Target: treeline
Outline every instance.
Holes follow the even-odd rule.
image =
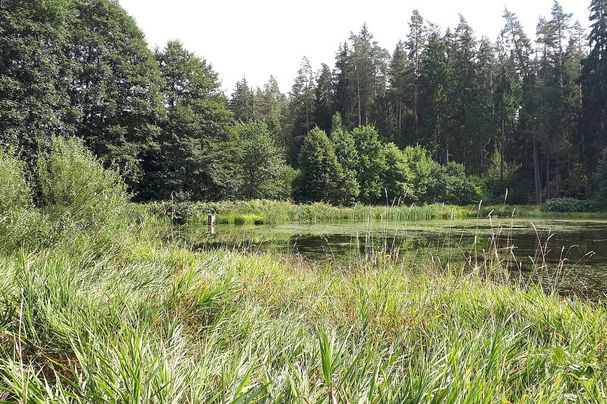
[[[534,41],[527,36],[516,16],[506,10],[504,27],[497,41],[477,37],[462,16],[458,27],[443,32],[415,11],[410,20],[408,33],[391,54],[376,42],[366,26],[339,46],[334,67],[323,64],[316,73],[305,58],[288,96],[281,92],[274,78],[260,89],[252,89],[243,78],[229,98],[221,91],[217,74],[208,63],[192,54],[176,41],[152,52],[134,21],[114,0],[62,0],[34,1],[6,0],[0,4],[0,142],[32,162],[47,151],[52,136],[79,137],[107,166],[119,169],[137,200],[208,200],[293,197],[302,201],[320,200],[335,203],[423,202],[442,201],[464,204],[481,198],[500,199],[508,192],[510,202],[537,202],[556,197],[589,198],[601,178],[591,177],[599,165],[600,153],[607,145],[607,4],[602,0],[592,0],[590,36],[555,2],[549,17],[540,19]]]

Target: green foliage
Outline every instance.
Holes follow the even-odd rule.
[[[478,189],[469,178],[467,178],[465,171],[465,167],[461,164],[453,162],[449,162],[443,169],[444,170],[442,180],[443,184],[441,200],[446,203],[461,205],[476,204],[482,199],[481,194]]]
[[[294,197],[297,201],[306,202],[329,202],[334,200],[336,188],[338,184],[338,180],[343,172],[335,154],[335,149],[324,131],[316,128],[307,135],[304,140],[299,157],[300,174],[295,181]]]
[[[415,203],[432,202],[438,199],[441,171],[441,167],[432,159],[427,151],[421,146],[405,148],[403,152],[408,170],[411,172],[413,188],[412,192],[408,197],[409,201]]]
[[[15,211],[19,211],[31,207],[31,190],[25,178],[25,174],[24,163],[16,158],[11,152],[0,149],[0,217],[4,217]]]
[[[546,201],[542,206],[542,210],[549,212],[589,212],[594,210],[595,206],[592,201],[575,199],[576,198],[568,198],[564,197],[562,198],[554,198]]]
[[[10,152],[0,149],[0,250],[8,250],[25,245],[43,247],[51,237],[51,229],[45,217],[32,209],[31,188],[25,177],[24,163],[18,159]]]
[[[402,151],[394,143],[390,143],[385,146],[386,166],[382,179],[388,203],[397,204],[409,199],[413,193],[414,182],[413,181],[413,173]]]
[[[142,182],[142,190],[137,198],[143,200],[169,199],[173,197],[184,200],[190,199],[197,200],[221,199],[235,194],[237,185],[233,181],[233,172],[237,157],[228,144],[228,136],[232,122],[232,116],[226,105],[225,96],[221,93],[217,76],[208,63],[183,48],[183,44],[171,40],[164,49],[156,52],[156,58],[163,80],[162,95],[167,106],[167,118],[162,124],[158,141],[146,156],[145,165],[146,174]]]
[[[354,129],[352,135],[356,147],[357,155],[355,170],[357,174],[357,179],[360,186],[360,200],[365,203],[371,204],[379,202],[383,198],[384,190],[382,180],[382,176],[386,169],[386,157],[384,153],[384,147],[379,138],[378,132],[372,126],[362,126]]]
[[[74,61],[75,77],[70,87],[70,94],[75,112],[78,136],[83,138],[88,148],[108,166],[118,167],[132,191],[142,192],[139,182],[144,174],[143,162],[159,136],[160,130],[158,124],[164,115],[161,91],[162,79],[159,67],[152,52],[145,41],[145,37],[133,18],[115,1],[107,0],[86,1],[76,0],[67,4],[73,5],[72,13],[77,16],[77,20],[70,32],[71,48],[68,48],[68,57]]]
[[[593,181],[595,186],[596,192],[596,198],[599,202],[603,206],[607,205],[607,149],[604,149],[601,154],[596,170],[593,176]]]
[[[116,225],[118,218],[127,201],[124,184],[118,172],[112,170],[104,169],[98,160],[83,146],[82,142],[74,138],[65,139],[56,137],[51,139],[49,155],[39,158],[36,171],[39,187],[40,203],[44,210],[59,227],[74,227],[78,229],[99,229]]]
[[[490,195],[492,200],[502,202],[507,191],[511,198],[513,194],[515,195],[521,192],[520,187],[517,187],[517,176],[520,166],[511,164],[507,162],[503,161],[503,178],[502,175],[502,161],[499,152],[495,152],[492,156],[490,165],[483,177],[485,186]],[[502,182],[503,184],[503,192],[502,189]]]
[[[286,198],[291,194],[290,185],[291,174],[281,151],[275,144],[271,134],[266,125],[260,122],[238,123],[234,129],[234,134],[238,157],[236,164],[240,182],[238,194],[243,199],[275,199]]]
[[[333,125],[334,129],[330,137],[335,150],[336,157],[341,167],[341,172],[337,181],[338,183],[335,192],[336,192],[334,202],[340,205],[351,205],[357,201],[360,194],[360,188],[357,177],[358,154],[354,139],[351,133],[346,131],[341,128],[341,121],[338,114],[333,116]]]

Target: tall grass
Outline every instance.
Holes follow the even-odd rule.
[[[320,203],[298,205],[287,201],[252,200],[245,201],[201,202],[196,203],[188,202],[177,203],[169,202],[149,204],[140,208],[159,215],[173,218],[175,223],[206,224],[208,214],[216,214],[218,224],[254,225],[259,224],[302,223],[312,224],[354,221],[359,222],[369,221],[382,222],[404,222],[438,220],[457,220],[491,216],[505,218],[515,217],[520,218],[568,218],[591,219],[607,218],[607,212],[583,212],[567,213],[546,211],[539,206],[524,205],[518,206],[511,205],[487,206],[483,205],[467,206],[444,205],[444,204],[401,206],[375,206],[357,205],[353,207],[338,207]]]
[[[519,288],[492,282],[474,272],[458,274],[431,268],[416,273],[392,264],[351,268],[317,267],[268,255],[246,256],[226,251],[195,253],[168,245],[161,247],[133,240],[131,248],[101,260],[59,249],[31,255],[17,254],[3,259],[0,289],[2,296],[0,383],[2,400],[67,401],[223,402],[227,401],[340,402],[500,401],[521,402],[600,401],[605,398],[606,376],[607,314],[603,306],[548,295],[538,288]]]

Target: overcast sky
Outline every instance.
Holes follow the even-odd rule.
[[[553,0],[360,0],[310,0],[304,1],[266,0],[119,0],[122,6],[134,17],[145,34],[151,47],[162,46],[169,40],[178,39],[191,51],[210,62],[219,74],[224,90],[231,92],[235,82],[245,76],[252,86],[261,86],[274,74],[283,92],[288,92],[303,56],[308,56],[315,70],[324,62],[333,67],[335,53],[339,44],[349,37],[350,31],[358,31],[365,21],[381,46],[392,52],[398,40],[406,37],[408,20],[413,9],[417,8],[425,19],[437,24],[442,28],[457,26],[460,12],[479,36],[487,36],[494,41],[503,25],[502,17],[504,6],[519,16],[529,35],[533,37],[538,17],[549,15]],[[591,0],[560,0],[561,5],[586,27],[588,26],[588,6]]]

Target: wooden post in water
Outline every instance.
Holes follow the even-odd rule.
[[[215,235],[216,233],[215,225],[216,223],[216,215],[214,214],[209,214],[208,217],[207,221],[208,225],[208,230],[210,235]]]

